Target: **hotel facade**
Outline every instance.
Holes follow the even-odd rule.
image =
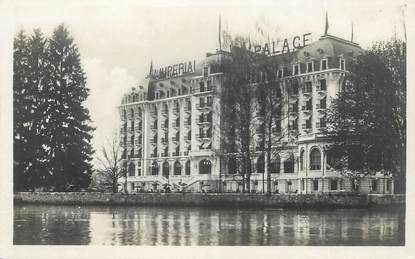
[[[128,192],[151,191],[163,191],[166,185],[173,191],[206,192],[235,192],[242,191],[242,178],[238,173],[238,166],[221,150],[223,138],[221,107],[221,90],[227,87],[225,78],[228,74],[217,64],[229,57],[229,53],[221,51],[208,55],[200,62],[190,61],[154,71],[152,65],[144,84],[132,88],[125,94],[119,107],[121,126],[120,132],[123,161],[123,166],[127,171],[127,177],[119,180],[120,186],[126,184]],[[362,54],[364,50],[356,43],[329,35],[324,35],[317,40],[281,54],[269,56],[269,60],[276,64],[275,78],[271,80],[261,75],[252,82],[252,87],[263,79],[281,90],[280,116],[278,123],[273,124],[272,137],[278,140],[274,148],[279,150],[272,159],[269,173],[264,149],[257,148],[260,138],[254,134],[252,156],[252,171],[250,182],[251,192],[264,192],[267,187],[267,174],[271,175],[271,193],[317,193],[357,191],[363,193],[393,193],[393,179],[384,177],[381,173],[355,181],[345,178],[331,167],[326,150],[331,141],[320,131],[326,126],[325,115],[332,100],[341,89],[348,65],[355,56]]]

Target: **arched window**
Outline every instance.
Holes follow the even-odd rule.
[[[140,107],[138,109],[138,116],[141,117],[142,113],[142,111]]]
[[[134,141],[135,143],[134,139],[134,135],[132,135],[130,139],[131,145],[134,146]]]
[[[264,156],[263,154],[258,158],[256,168],[257,166],[257,173],[262,174],[264,173]]]
[[[163,174],[163,176],[168,178],[169,176],[169,164],[166,160],[163,164],[162,170]]]
[[[177,160],[174,164],[174,175],[181,175],[182,167],[181,163],[178,161]]]
[[[133,158],[134,158],[134,148],[132,148],[130,152],[130,157]]]
[[[305,151],[302,149],[300,153],[300,169],[301,171],[304,170],[304,155]]]
[[[276,155],[275,160],[274,159],[271,163],[271,173],[273,174],[278,173],[276,174],[280,173],[280,156],[278,155]]]
[[[235,157],[230,157],[228,161],[228,174],[236,174],[237,172],[237,162]]]
[[[135,165],[134,163],[130,163],[128,170],[128,175],[131,176],[135,176]]]
[[[151,166],[151,169],[152,175],[158,175],[159,170],[159,166],[157,162],[155,161],[154,161]]]
[[[294,173],[294,156],[295,155],[291,154],[290,155],[284,162],[284,173]]]
[[[318,148],[314,148],[310,153],[310,169],[313,170],[320,170],[321,168],[321,153]]]
[[[199,174],[210,174],[211,172],[211,161],[207,160],[208,159],[204,159],[199,162]]]
[[[190,161],[188,161],[190,160],[186,161],[185,168],[185,173],[186,175],[190,175]]]

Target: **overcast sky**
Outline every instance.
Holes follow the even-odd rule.
[[[120,103],[121,96],[131,87],[140,82],[148,72],[151,58],[155,68],[193,59],[199,60],[203,58],[206,52],[213,52],[218,46],[218,15],[222,15],[222,28],[234,34],[253,34],[256,23],[266,29],[272,38],[288,38],[310,32],[313,40],[317,40],[324,31],[325,14],[327,10],[329,18],[329,33],[343,38],[350,39],[352,20],[354,24],[354,41],[367,48],[373,41],[391,38],[395,32],[398,38],[403,38],[403,1],[382,0],[368,1],[359,0],[337,1],[297,1],[291,0],[279,1],[227,1],[223,3],[217,1],[151,1],[67,1],[18,1],[15,10],[15,33],[21,28],[29,32],[38,27],[48,36],[59,23],[65,23],[74,37],[80,51],[83,67],[86,72],[91,93],[86,105],[90,110],[93,122],[97,129],[94,135],[93,145],[97,149],[118,127],[118,114],[116,108]]]

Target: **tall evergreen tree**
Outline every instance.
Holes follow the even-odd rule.
[[[80,56],[78,50],[64,25],[59,25],[50,39],[45,39],[39,29],[35,30],[31,36],[27,37],[23,31],[19,32],[14,41],[14,76],[13,80],[14,100],[14,190],[29,190],[38,187],[53,187],[57,190],[77,189],[88,186],[92,167],[90,163],[93,150],[90,143],[93,128],[89,125],[90,121],[89,112],[84,106],[84,102],[88,96],[88,90],[86,86],[86,78],[80,63]]]
[[[90,133],[94,130],[90,125],[90,119],[89,112],[84,106],[84,102],[88,96],[89,90],[86,86],[86,76],[81,66],[80,55],[78,49],[68,31],[64,25],[59,25],[54,31],[52,36],[49,41],[48,64],[48,81],[45,93],[47,96],[47,109],[45,119],[47,125],[48,135],[48,143],[50,143],[49,158],[49,168],[51,176],[49,184],[53,186],[60,191],[71,189],[85,188],[89,185],[92,166],[90,162],[92,159],[93,150],[90,142],[92,137]]]

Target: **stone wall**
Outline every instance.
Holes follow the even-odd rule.
[[[311,207],[348,208],[381,207],[386,206],[405,205],[405,195],[374,195],[352,194],[305,194],[297,195],[293,194],[289,195],[239,194],[197,193],[142,193],[125,195],[125,194],[74,192],[69,193],[47,192],[20,192],[14,194],[14,203],[21,203],[65,204],[88,205],[95,205],[99,204],[112,205],[160,205],[167,206],[171,205],[178,206],[217,206],[258,207],[298,207],[296,208]]]

